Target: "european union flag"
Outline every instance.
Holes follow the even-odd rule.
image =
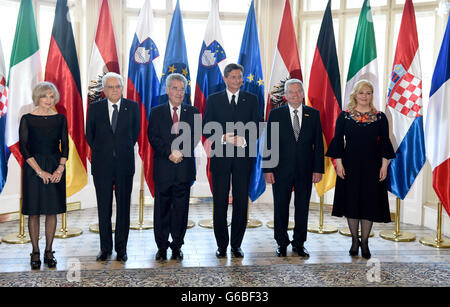
[[[242,89],[257,96],[259,105],[260,119],[264,118],[264,85],[258,36],[254,6],[254,1],[252,1],[249,11],[245,27],[238,63],[244,67],[244,83]],[[258,141],[257,147],[258,149],[258,153],[251,176],[249,195],[250,199],[254,201],[264,192],[266,187],[264,177],[261,166],[262,160],[262,148],[264,137],[261,137]]]
[[[188,85],[186,89],[184,101],[183,103],[191,105],[191,97],[190,76],[186,46],[183,25],[182,16],[178,0],[174,13],[168,38],[160,86],[160,96],[159,105],[168,101],[165,84],[167,76],[173,73],[179,73],[184,75],[188,81]]]

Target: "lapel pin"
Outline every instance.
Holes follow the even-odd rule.
[[[305,117],[309,117],[311,115],[306,113],[305,112]]]

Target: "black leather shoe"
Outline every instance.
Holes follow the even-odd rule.
[[[125,252],[121,253],[118,253],[117,256],[116,260],[118,261],[125,262],[128,260],[127,253]]]
[[[52,255],[56,252],[52,251],[45,251],[44,256],[44,263],[47,264],[48,268],[55,268],[57,263],[57,262],[54,256]]]
[[[105,261],[113,254],[110,252],[103,252],[101,251],[97,256],[96,261]]]
[[[166,260],[167,260],[167,250],[163,249],[159,249],[155,257],[155,260],[159,261]]]
[[[225,249],[218,248],[216,252],[216,257],[219,258],[225,258],[227,255],[227,250]]]
[[[241,248],[231,248],[231,252],[233,257],[238,258],[243,258],[244,256],[244,254]]]
[[[359,248],[361,244],[362,243],[358,240],[356,244],[355,245],[352,241],[352,244],[351,249],[349,251],[349,255],[353,257],[357,256],[359,251]]]
[[[370,248],[369,250],[368,242],[361,242],[361,253],[362,257],[366,259],[370,259],[371,257]]]
[[[172,249],[172,254],[171,259],[174,260],[182,260],[183,258],[183,251],[182,253],[181,249],[174,249],[173,251]]]
[[[279,257],[286,257],[287,255],[287,248],[286,246],[282,247],[283,246],[278,246],[277,250],[276,251],[276,255]]]
[[[31,267],[33,270],[38,269],[40,269],[41,263],[40,256],[40,252],[33,252],[29,255],[31,256],[30,263]]]
[[[307,250],[307,249],[302,246],[293,245],[292,250],[293,252],[298,254],[301,257],[308,257],[310,256]]]

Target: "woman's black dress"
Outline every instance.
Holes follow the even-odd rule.
[[[389,138],[389,130],[387,118],[383,112],[369,112],[365,113],[342,111],[336,122],[335,134],[326,155],[333,158],[341,158],[345,171],[345,180],[337,176],[332,215],[356,219],[363,219],[375,222],[391,222],[386,181],[379,182],[379,175],[382,162],[382,158],[391,159],[396,156]]]
[[[65,170],[62,176],[60,182],[44,184],[43,181],[28,164],[26,160],[33,157],[42,170],[52,174],[59,166],[61,157],[68,158],[68,153],[69,152],[67,122],[65,116],[61,114],[57,114],[49,116],[39,116],[31,114],[25,114],[21,120],[19,130],[19,137],[20,151],[24,159],[22,181],[23,187],[23,197],[22,214],[27,215],[49,215],[58,214],[66,212],[66,189]]]

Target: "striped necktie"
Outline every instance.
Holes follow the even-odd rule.
[[[300,126],[298,114],[297,115],[298,111],[299,110],[295,110],[293,111],[294,113],[293,128],[296,141],[298,141],[299,136],[300,132]]]

